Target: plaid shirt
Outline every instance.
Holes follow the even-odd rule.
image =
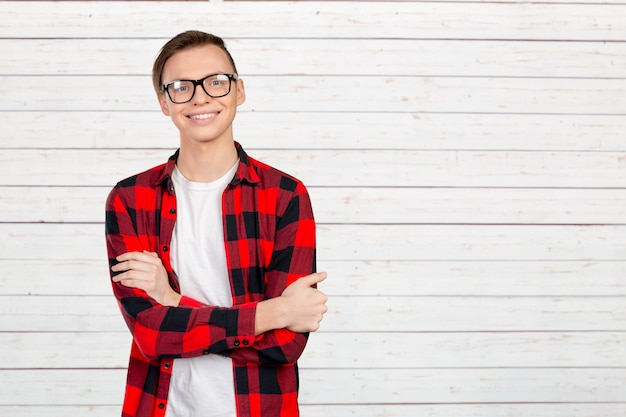
[[[308,193],[301,182],[248,156],[236,142],[240,163],[234,178],[223,193],[222,206],[226,255],[234,306],[227,308],[205,305],[184,295],[178,307],[161,306],[143,291],[113,283],[113,290],[124,318],[133,336],[122,417],[160,417],[165,415],[170,381],[174,358],[186,358],[209,354],[225,355],[233,359],[237,417],[298,417],[298,377],[297,360],[303,351],[309,334],[295,333],[285,329],[273,330],[255,337],[255,316],[257,303],[266,299],[280,296],[285,288],[299,278],[315,271],[315,225]],[[114,265],[116,256],[126,252],[147,250],[158,253],[168,273],[172,287],[179,292],[178,280],[171,266],[169,252],[176,216],[176,199],[171,177],[178,155],[177,151],[166,163],[119,182],[110,193],[106,205],[106,239],[110,266]]]

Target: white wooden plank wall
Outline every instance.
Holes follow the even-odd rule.
[[[319,224],[319,267],[331,274],[323,289],[330,294],[330,311],[301,361],[303,417],[623,417],[626,413],[626,25],[626,2],[556,0],[544,2],[219,2],[0,2],[0,333],[0,416],[119,416],[129,339],[108,286],[103,233],[103,201],[115,181],[162,162],[177,145],[176,132],[158,110],[149,77],[153,57],[166,40],[185,29],[200,28],[225,37],[247,86],[248,99],[236,120],[236,135],[250,153],[301,178],[309,186]]]

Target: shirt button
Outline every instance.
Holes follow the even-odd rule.
[[[163,367],[165,368],[163,369],[168,369],[170,368],[170,364],[166,362],[167,363],[164,363]]]
[[[237,341],[234,341],[234,346],[239,346],[240,344],[239,340],[235,340]]]
[[[246,339],[244,339],[242,343],[243,343],[243,345],[247,346],[249,343],[250,342]]]
[[[159,409],[163,409],[165,406],[165,404],[163,403],[159,403],[158,406]]]
[[[168,251],[168,246],[166,245],[165,244],[162,248],[163,251],[166,252]]]
[[[176,209],[173,208],[169,210],[170,214],[175,214],[176,213]]]
[[[208,355],[210,353],[208,349],[206,350],[204,350],[203,353],[204,355]]]

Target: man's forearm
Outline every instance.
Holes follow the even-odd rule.
[[[255,321],[255,337],[271,330],[283,328],[287,325],[285,318],[287,313],[284,308],[281,297],[270,299],[258,303],[256,310]]]

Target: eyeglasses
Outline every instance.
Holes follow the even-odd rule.
[[[176,104],[182,104],[191,101],[196,91],[196,86],[200,85],[206,94],[213,98],[217,98],[225,96],[230,93],[232,80],[238,80],[238,74],[234,73],[229,74],[222,73],[218,74],[212,74],[198,80],[176,80],[163,85],[162,89],[166,91],[171,101]]]

